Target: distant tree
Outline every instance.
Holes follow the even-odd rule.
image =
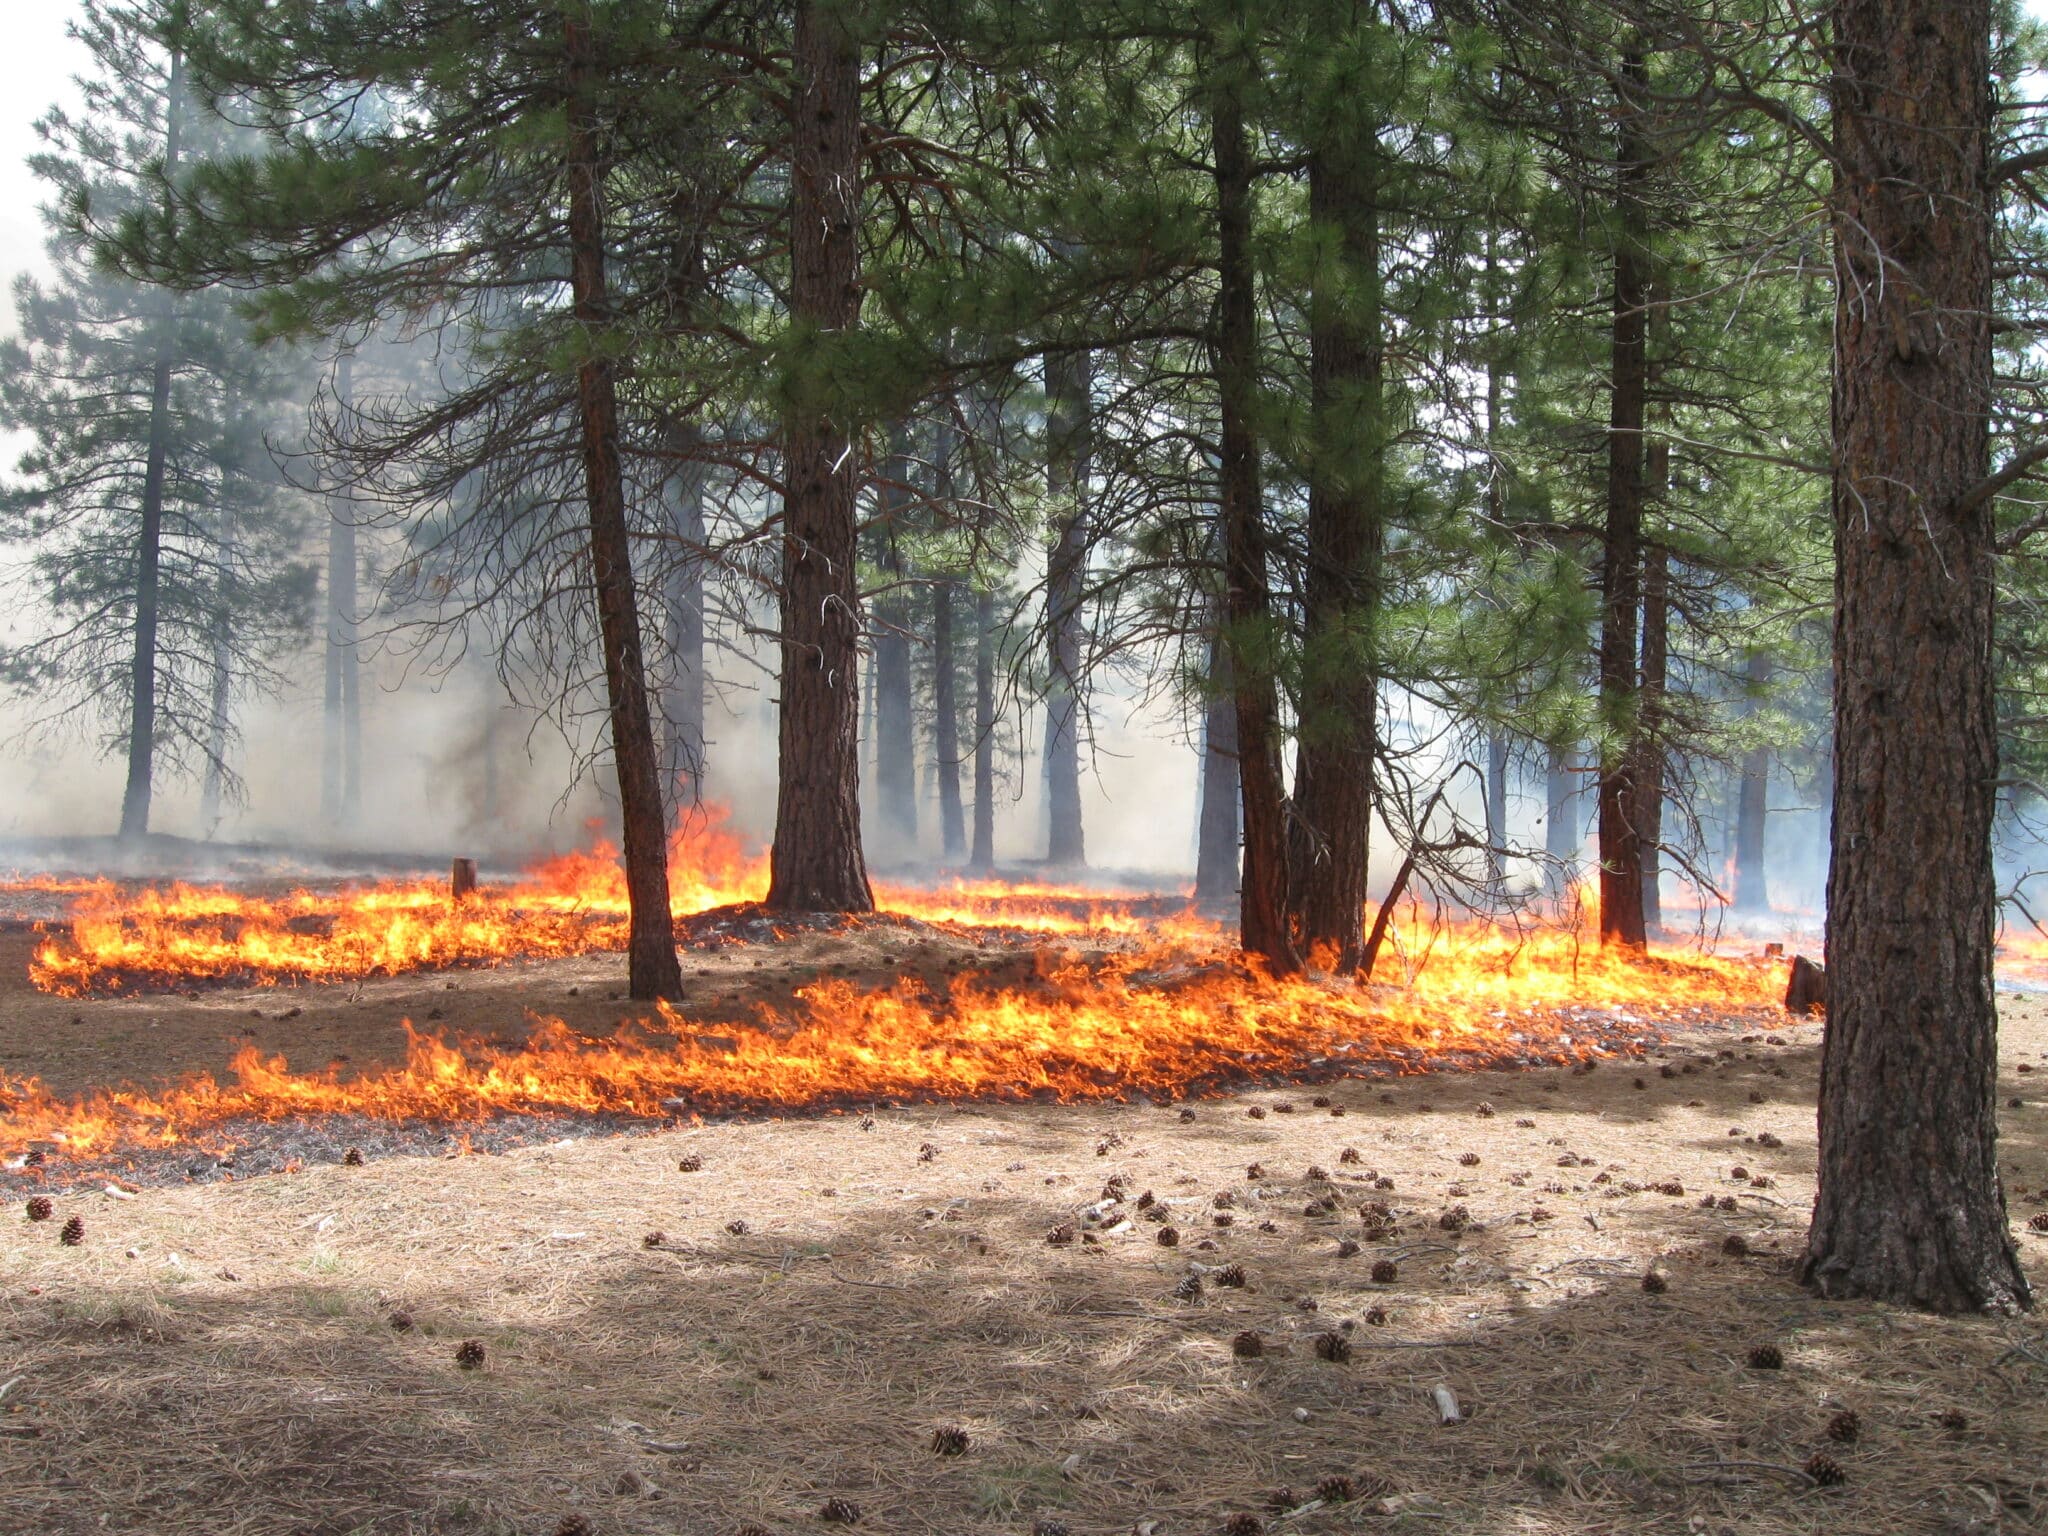
[[[30,698],[38,725],[86,721],[127,765],[119,832],[133,838],[150,831],[153,797],[165,768],[202,775],[206,832],[237,782],[231,762],[233,701],[275,683],[272,661],[306,628],[314,573],[295,557],[303,509],[280,478],[264,440],[267,429],[288,429],[290,359],[258,354],[227,296],[180,293],[99,269],[81,227],[109,222],[154,200],[159,178],[232,152],[241,136],[189,96],[182,56],[158,40],[173,7],[85,0],[75,31],[95,61],[79,116],[54,110],[37,126],[46,145],[30,166],[52,193],[45,212],[56,279],[49,286],[25,276],[14,289],[20,336],[0,350],[0,424],[32,439],[0,501],[0,537],[24,550],[16,594],[27,636],[0,649],[0,676]]]

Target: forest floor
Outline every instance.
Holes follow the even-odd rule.
[[[413,1155],[118,1194],[53,1182],[57,1221],[29,1225],[16,1192],[0,1222],[0,1531],[290,1536],[443,1532],[546,1536],[577,1514],[600,1536],[816,1532],[829,1499],[858,1507],[858,1531],[923,1536],[1022,1533],[1053,1519],[1075,1532],[1210,1536],[1243,1511],[1286,1533],[2010,1533],[2048,1528],[2048,1338],[2031,1319],[1943,1319],[1812,1298],[1791,1281],[1813,1183],[1817,1026],[1749,1015],[1673,1036],[1641,1062],[1267,1088],[1180,1105],[934,1105],[605,1134],[589,1126],[489,1155]],[[403,1059],[405,1017],[501,1035],[534,1009],[597,1033],[619,1018],[624,962],[612,955],[325,987],[72,1002],[27,990],[27,936],[0,935],[0,1065],[72,1093],[125,1076],[218,1069],[244,1044],[349,1072]],[[915,930],[876,929],[686,955],[693,1019],[780,999],[822,971],[870,984],[1034,960]],[[2003,999],[2003,1158],[2019,1244],[2038,1286],[2048,1239],[2023,1226],[2048,1198],[2048,1003]],[[1399,1225],[1372,1242],[1355,1210],[1384,1200]],[[1088,1218],[1113,1175],[1131,1198],[1096,1227]],[[1822,1489],[1799,1470],[1820,1451],[1846,1478]],[[1436,1387],[1455,1393],[1465,1421],[1439,1424]],[[1356,1497],[1316,1499],[1319,1481],[1349,1475]],[[964,1429],[963,1454],[935,1454],[936,1429]],[[1180,1241],[1134,1208],[1149,1189]],[[1760,1344],[1782,1352],[1780,1370],[1746,1363]],[[61,1247],[57,1224],[77,1215],[85,1240]],[[1861,1431],[1845,1443],[1828,1431],[1846,1409]]]

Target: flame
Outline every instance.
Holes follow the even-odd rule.
[[[342,1112],[382,1120],[474,1121],[505,1113],[580,1112],[660,1119],[701,1110],[813,1108],[879,1098],[1085,1101],[1144,1094],[1170,1096],[1276,1074],[1335,1076],[1371,1065],[1400,1072],[1434,1064],[1573,1059],[1610,1054],[1617,1036],[1640,1038],[1700,1012],[1774,1007],[1777,968],[1712,956],[1628,958],[1585,947],[1561,930],[1520,936],[1477,925],[1432,935],[1419,925],[1401,935],[1412,973],[1398,985],[1363,986],[1272,976],[1214,952],[1167,950],[1043,961],[1036,982],[1002,987],[964,976],[935,996],[911,979],[874,992],[835,979],[802,990],[789,1016],[761,1007],[753,1024],[701,1033],[671,1005],[607,1038],[582,1037],[559,1019],[544,1019],[519,1048],[408,1033],[405,1065],[354,1077],[293,1073],[283,1058],[243,1051],[224,1080],[204,1075],[160,1091],[109,1090],[66,1101],[28,1080],[0,1080],[6,1104],[0,1140],[62,1142],[73,1159],[176,1146],[232,1134],[234,1122]]]

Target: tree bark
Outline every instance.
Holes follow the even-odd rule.
[[[1239,890],[1240,818],[1235,701],[1229,678],[1227,649],[1220,636],[1212,636],[1209,647],[1210,694],[1204,706],[1195,895],[1200,904],[1218,907],[1237,902]]]
[[[1801,1277],[1827,1297],[1869,1297],[1942,1311],[2024,1307],[2031,1298],[2009,1231],[1996,1158],[1996,1015],[1992,968],[1996,902],[1990,839],[1998,764],[1993,698],[1994,528],[1987,479],[1992,391],[1989,5],[1986,0],[1839,0],[1834,9],[1834,251],[1837,300],[1833,402],[1836,565],[1834,647],[1836,769],[1826,957],[1830,1009],[1821,1058],[1818,1188]]]
[[[974,815],[969,867],[978,874],[994,872],[994,758],[996,729],[995,660],[996,603],[993,589],[982,585],[976,592],[975,714],[974,775]]]
[[[1354,972],[1361,964],[1370,851],[1377,713],[1376,635],[1385,531],[1381,476],[1387,440],[1378,187],[1373,151],[1339,129],[1309,159],[1309,214],[1314,225],[1336,231],[1336,257],[1319,271],[1310,298],[1311,439],[1300,717],[1294,802],[1298,864],[1292,871],[1299,949],[1337,972]]]
[[[1600,918],[1602,943],[1640,950],[1645,946],[1636,728],[1641,527],[1643,503],[1643,433],[1647,392],[1647,266],[1640,196],[1649,156],[1635,121],[1638,108],[1624,88],[1617,156],[1616,239],[1614,256],[1611,381],[1605,531],[1602,567],[1602,629],[1599,653],[1599,686],[1602,721],[1599,791]],[[1623,75],[1632,84],[1643,82],[1646,70],[1640,52],[1624,56]]]
[[[1277,973],[1294,973],[1301,963],[1290,932],[1281,732],[1274,665],[1273,625],[1255,417],[1258,381],[1256,283],[1251,245],[1252,163],[1236,87],[1226,83],[1211,92],[1214,176],[1218,197],[1218,302],[1214,357],[1220,413],[1220,507],[1225,559],[1224,631],[1234,697],[1244,847],[1240,891],[1242,949]]]
[[[778,802],[768,905],[777,910],[871,911],[873,906],[861,841],[859,794],[859,647],[861,620],[855,568],[857,455],[822,392],[801,389],[785,423],[786,452],[781,599],[781,677]],[[790,240],[792,320],[828,341],[853,330],[859,316],[860,113],[858,52],[835,7],[803,0],[796,7],[793,56]]]
[[[1047,493],[1057,512],[1056,532],[1048,564],[1047,607],[1049,680],[1047,700],[1046,785],[1048,800],[1048,862],[1056,867],[1085,868],[1085,835],[1080,793],[1081,649],[1087,550],[1087,485],[1092,449],[1092,368],[1087,353],[1047,360],[1048,428]]]
[[[589,24],[566,19],[568,231],[573,316],[592,345],[577,372],[577,394],[590,524],[591,575],[597,603],[607,686],[611,739],[620,796],[623,845],[629,901],[629,992],[634,999],[680,998],[681,981],[670,906],[663,799],[646,685],[641,631],[626,522],[613,365],[596,338],[612,319],[606,268],[595,93],[598,75]]]
[[[140,526],[136,549],[135,610],[130,682],[127,770],[119,829],[121,839],[139,839],[148,833],[152,801],[157,704],[156,679],[160,602],[163,509],[170,435],[170,390],[172,375],[172,316],[166,312],[161,321],[151,379],[151,401]],[[165,98],[165,175],[175,173],[179,159],[184,60],[182,54],[173,53]]]
[[[1768,748],[1759,744],[1744,754],[1739,775],[1735,834],[1734,909],[1743,913],[1764,913],[1770,910],[1767,873],[1766,848],[1770,754]],[[1746,666],[1751,695],[1747,711],[1753,715],[1759,707],[1758,696],[1769,683],[1773,662],[1766,652],[1753,653]]]

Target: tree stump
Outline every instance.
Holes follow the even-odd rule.
[[[1796,956],[1792,962],[1784,1006],[1788,1012],[1798,1017],[1805,1017],[1816,1011],[1826,1013],[1828,1004],[1828,988],[1825,968],[1802,956]]]
[[[478,880],[478,865],[474,858],[457,857],[453,861],[451,871],[451,898],[458,905],[476,890]]]

